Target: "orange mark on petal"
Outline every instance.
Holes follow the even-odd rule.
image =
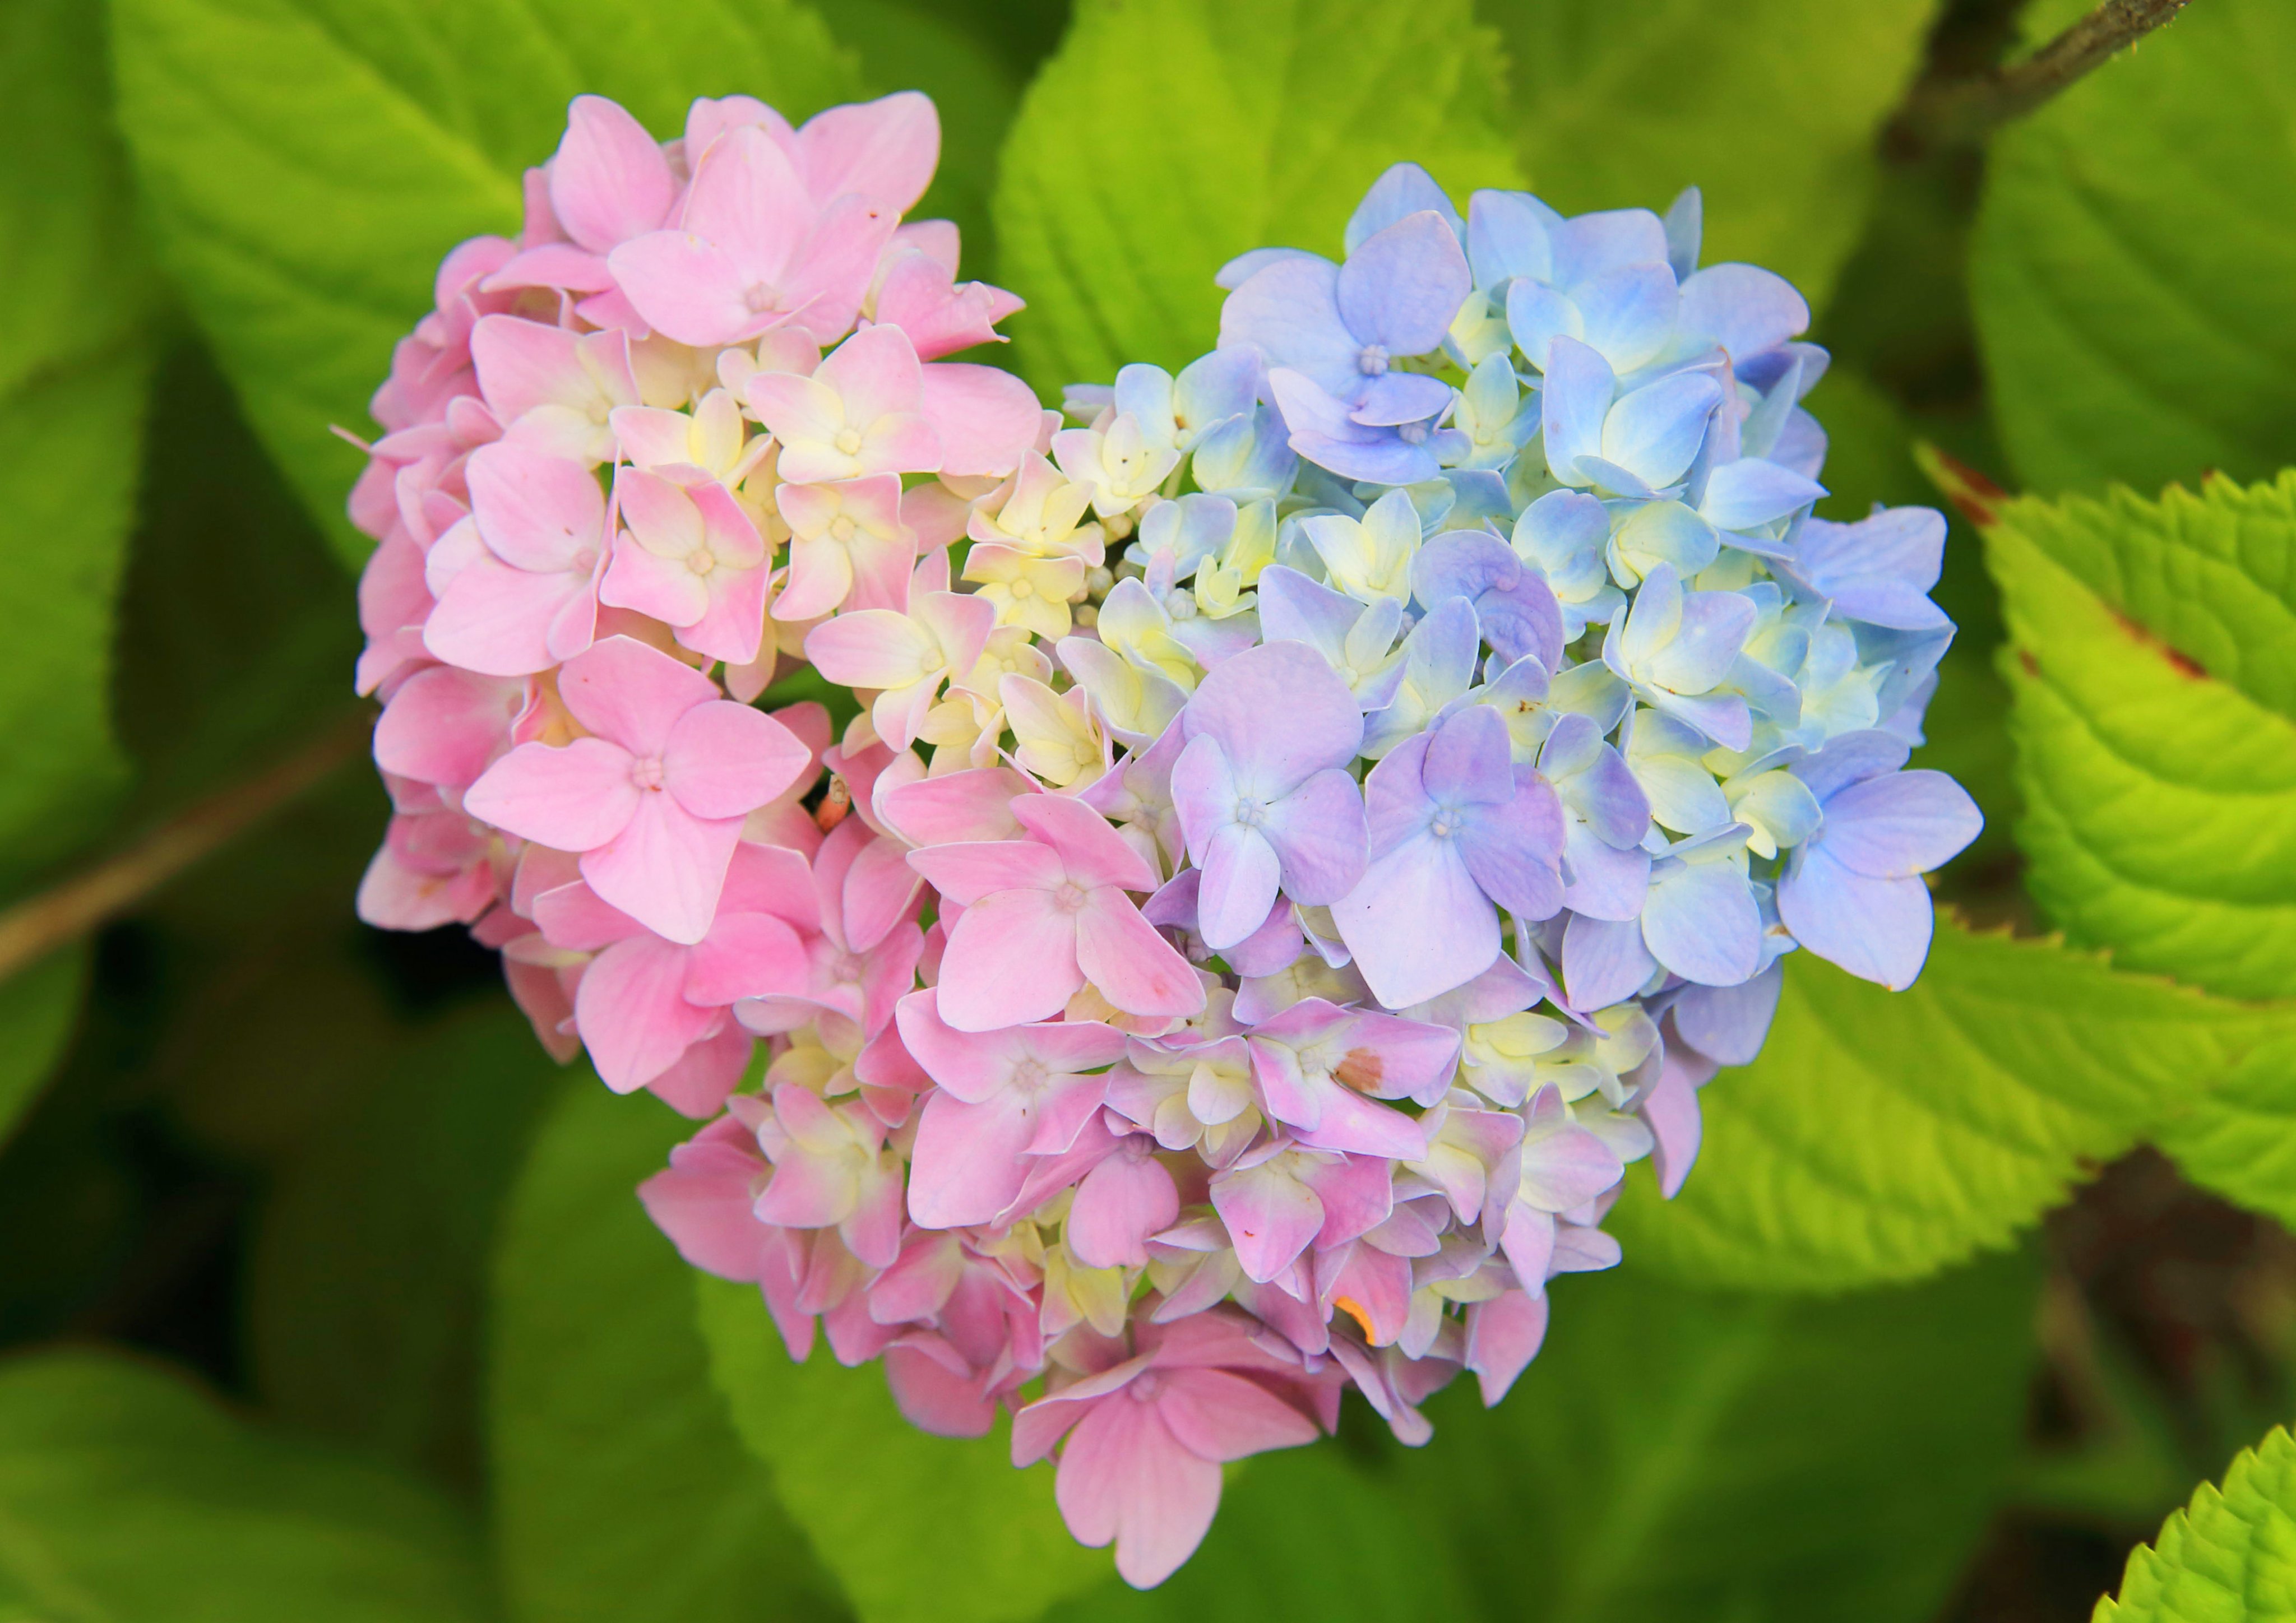
[[[1342,1296],[1336,1299],[1333,1305],[1338,1309],[1347,1314],[1359,1327],[1366,1342],[1374,1345],[1377,1344],[1373,1327],[1368,1313],[1361,1305],[1349,1297]]]
[[[1382,1054],[1371,1049],[1357,1048],[1349,1051],[1332,1073],[1338,1081],[1358,1093],[1372,1094],[1384,1077],[1384,1062]]]
[[[833,830],[842,822],[851,808],[852,799],[850,788],[842,775],[832,775],[821,803],[814,816],[817,826],[824,832]]]

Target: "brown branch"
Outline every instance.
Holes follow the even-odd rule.
[[[1974,147],[1994,130],[2034,111],[2121,50],[2172,19],[2189,0],[2103,0],[2096,8],[2021,61],[1971,74],[1925,77],[1916,83],[1882,135],[1882,151],[1895,161],[1914,162],[1945,149]]]
[[[300,796],[358,753],[371,732],[372,716],[364,714],[331,728],[268,770],[202,800],[81,873],[0,913],[0,982],[133,907],[155,889]]]

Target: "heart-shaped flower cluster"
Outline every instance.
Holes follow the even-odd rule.
[[[793,1355],[881,1361],[903,1412],[928,1430],[977,1436],[1010,1409],[1016,1463],[1060,1454],[1057,1498],[1072,1530],[1145,1586],[1184,1562],[1210,1524],[1225,1462],[1316,1437],[1352,1384],[1408,1443],[1428,1436],[1418,1403],[1464,1370],[1496,1402],[1539,1348],[1551,1277],[1620,1259],[1600,1222],[1637,1159],[1673,1193],[1698,1151],[1700,1086],[1758,1052],[1796,946],[1894,988],[1919,972],[1931,922],[1923,875],[1974,837],[1976,808],[1948,778],[1903,768],[1952,625],[1931,602],[1944,523],[1926,509],[1816,520],[1825,438],[1799,402],[1825,366],[1792,289],[1750,266],[1698,266],[1699,202],[1565,218],[1526,193],[1477,193],[1465,216],[1414,166],[1382,176],[1347,226],[1343,260],[1268,248],[1228,265],[1218,347],[1176,375],[1143,365],[1070,396],[1070,429],[1005,373],[941,358],[988,339],[1017,299],[955,277],[955,229],[902,221],[938,157],[931,104],[912,94],[825,112],[798,129],[745,97],[695,102],[681,139],[660,145],[612,103],[579,99],[556,157],[529,176],[525,234],[457,248],[373,407],[384,428],[351,510],[380,543],[363,583],[361,687],[385,700],[374,746],[398,813],[360,895],[363,917],[398,929],[469,923],[554,1051],[707,1123],[641,1194],[693,1264],[758,1286]],[[820,701],[773,702],[826,680],[858,707],[840,734]]]

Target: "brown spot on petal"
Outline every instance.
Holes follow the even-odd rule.
[[[2038,679],[2041,674],[2039,663],[2034,654],[2028,649],[2021,648],[2015,651],[2019,663],[2029,677]]]
[[[1382,1056],[1374,1050],[1357,1047],[1349,1051],[1332,1073],[1338,1081],[1355,1091],[1367,1094],[1374,1093],[1383,1078],[1384,1063]]]

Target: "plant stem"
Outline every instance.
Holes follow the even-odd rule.
[[[2189,0],[2103,0],[2091,12],[2021,61],[1975,73],[1921,78],[1883,132],[1883,153],[1899,163],[1916,161],[1948,148],[1973,148],[1995,129],[2037,109],[2119,52],[2173,18]]]
[[[79,874],[0,913],[0,982],[131,908],[155,889],[300,796],[358,753],[371,732],[372,716],[363,713],[331,727],[293,754],[257,776],[233,785],[196,804]]]

